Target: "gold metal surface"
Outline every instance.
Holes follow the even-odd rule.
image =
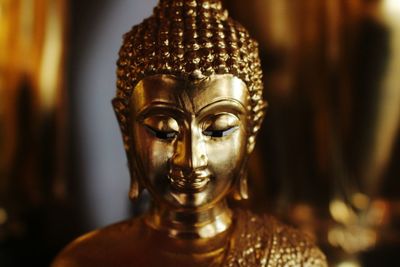
[[[117,96],[114,101],[114,105],[124,136],[126,149],[129,149],[128,119],[129,113],[129,100],[136,83],[144,77],[155,74],[174,74],[185,79],[199,79],[216,74],[233,74],[245,82],[248,87],[251,99],[251,110],[253,135],[250,139],[252,145],[254,143],[255,135],[259,129],[265,106],[262,96],[262,75],[258,53],[258,45],[241,25],[229,18],[226,10],[222,8],[221,2],[217,0],[203,1],[173,1],[161,0],[159,4],[154,10],[154,14],[139,25],[134,26],[131,31],[125,34],[124,41],[119,54],[118,69]]]
[[[248,158],[254,148],[255,138],[264,116],[265,104],[262,98],[261,72],[256,42],[250,38],[246,30],[236,22],[230,19],[218,0],[185,1],[181,0],[161,0],[152,17],[135,27],[125,36],[118,63],[118,84],[117,97],[113,102],[123,135],[131,173],[130,197],[136,199],[144,187],[148,190],[153,200],[153,207],[141,217],[120,223],[92,232],[74,241],[57,257],[54,266],[326,266],[325,257],[309,238],[297,231],[281,224],[271,217],[255,215],[250,212],[231,208],[227,203],[230,196],[236,199],[247,198],[247,182],[246,173]]]

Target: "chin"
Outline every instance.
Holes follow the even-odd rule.
[[[174,208],[179,209],[205,209],[209,206],[215,205],[215,204],[226,196],[226,194],[222,192],[216,196],[208,190],[205,190],[200,192],[170,192],[170,196],[168,201]]]

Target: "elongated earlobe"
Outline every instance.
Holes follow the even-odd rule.
[[[255,135],[252,135],[254,136],[250,136],[248,139],[247,148],[247,153],[250,154],[253,152],[255,145]]]
[[[246,175],[239,178],[238,181],[235,186],[233,194],[233,198],[238,201],[243,200],[245,200],[249,198],[248,191],[248,185],[247,181],[248,181],[247,175]]]
[[[248,181],[247,172],[246,175],[242,176],[239,181],[239,191],[241,199],[243,199],[245,200],[249,198],[248,193]]]
[[[142,188],[141,184],[139,180],[139,175],[136,164],[132,164],[130,159],[130,176],[131,183],[129,193],[129,197],[132,201],[136,201],[139,197],[143,188]]]
[[[136,201],[139,197],[141,192],[141,188],[139,184],[139,183],[136,178],[131,178],[131,184],[129,192],[129,197],[132,201]]]
[[[245,162],[243,165],[239,174],[239,176],[234,187],[233,196],[234,199],[239,201],[241,200],[245,200],[249,198],[248,191],[248,184],[247,165],[247,160],[245,160]]]

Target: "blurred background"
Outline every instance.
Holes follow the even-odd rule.
[[[259,42],[264,73],[265,97],[269,103],[266,120],[259,136],[257,148],[250,161],[250,200],[246,205],[259,212],[268,212],[312,235],[327,255],[331,266],[344,267],[373,266],[395,266],[400,245],[400,0],[231,0],[224,2],[232,17],[243,23]],[[0,266],[47,266],[59,250],[74,238],[88,231],[130,217],[136,208],[128,202],[129,175],[120,135],[110,102],[115,93],[115,64],[122,34],[151,14],[157,1],[107,0],[0,0]]]

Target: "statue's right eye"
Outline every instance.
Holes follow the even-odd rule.
[[[145,125],[146,129],[152,134],[156,137],[160,139],[171,139],[175,138],[176,135],[177,137],[178,132],[172,131],[171,132],[161,131],[154,129],[151,127],[147,125]]]
[[[147,117],[143,122],[143,123],[145,127],[151,134],[160,139],[171,139],[175,138],[178,134],[179,132],[179,128],[178,124],[176,120],[170,117],[166,116],[150,116],[152,117]]]

